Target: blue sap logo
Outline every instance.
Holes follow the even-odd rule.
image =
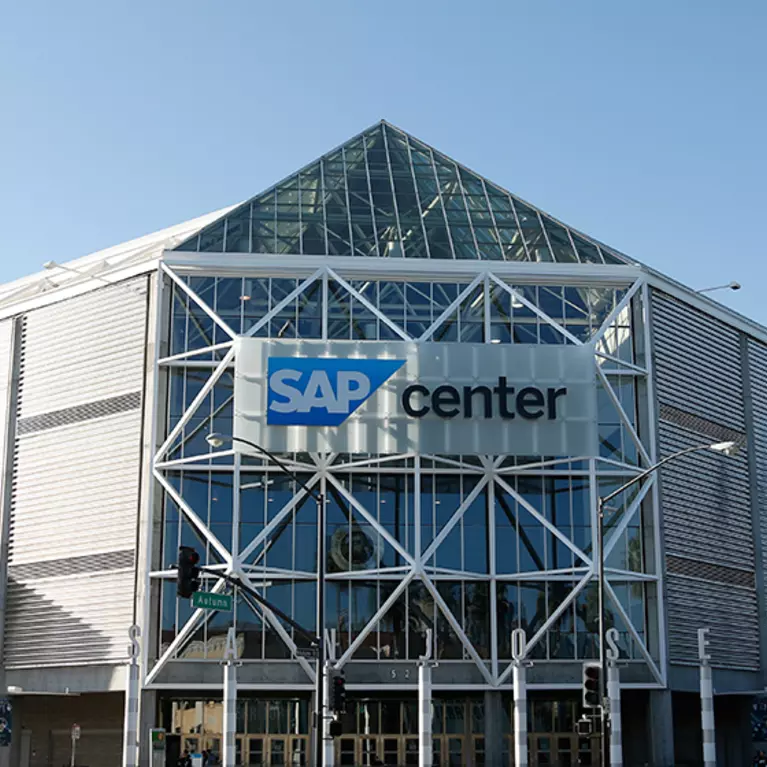
[[[387,380],[404,365],[405,360],[375,359],[269,357],[268,362],[267,424],[275,425],[339,426]]]

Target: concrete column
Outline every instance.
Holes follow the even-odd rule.
[[[528,767],[528,728],[526,682],[526,665],[520,661],[515,661],[513,667],[514,705],[514,743],[515,767]]]
[[[670,767],[675,764],[672,695],[670,690],[650,690],[647,721],[647,740],[649,744],[651,756],[651,764],[655,767]]]
[[[607,688],[609,703],[610,737],[610,767],[623,767],[622,738],[620,682],[619,675],[619,668],[615,662],[611,661],[608,666],[607,674]]]
[[[142,767],[149,767],[151,758],[150,729],[161,726],[161,722],[157,720],[157,692],[153,690],[142,690],[140,693],[140,698],[138,734],[139,746],[139,765]]]
[[[715,737],[713,687],[712,682],[712,668],[703,662],[700,667],[700,687],[703,757],[704,767],[716,767],[716,744]]]
[[[505,729],[503,720],[504,714],[502,702],[502,695],[500,691],[485,691],[484,696],[484,728],[485,764],[491,767],[502,764],[503,741]]]
[[[223,710],[223,724],[222,767],[234,767],[235,761],[237,683],[236,674],[236,664],[232,661],[227,661],[224,665]]]
[[[123,767],[138,767],[138,752],[139,700],[140,692],[138,655],[131,660],[126,670],[125,712],[123,734]]]
[[[419,721],[419,767],[433,767],[432,720],[432,670],[429,660],[420,663],[418,670],[418,699]]]
[[[330,689],[332,673],[332,664],[326,661],[325,668],[325,683],[323,689],[323,698],[321,710],[322,719],[317,730],[317,735],[322,756],[321,763],[321,767],[333,767],[335,754],[334,741],[329,732],[329,724],[330,720],[327,716],[331,710],[330,693]]]

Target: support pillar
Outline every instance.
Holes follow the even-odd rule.
[[[418,699],[419,721],[419,767],[433,767],[432,706],[432,668],[427,660],[421,662],[418,669]]]
[[[236,662],[236,638],[233,627],[228,629],[227,644],[224,664],[223,697],[222,767],[235,767],[236,739],[236,715],[237,693]]]
[[[334,747],[334,739],[330,736],[329,727],[330,720],[328,715],[331,709],[330,692],[331,687],[332,669],[332,663],[326,660],[325,668],[322,705],[320,710],[321,718],[320,724],[317,730],[318,746],[321,752],[321,759],[320,763],[321,767],[334,767],[335,748]]]
[[[710,664],[710,656],[707,651],[709,643],[707,636],[710,629],[701,627],[698,631],[698,640],[700,667],[700,689],[703,756],[704,767],[716,767],[716,752],[712,671]]]
[[[521,661],[515,661],[513,667],[514,703],[514,743],[515,767],[528,767],[528,732],[527,709],[526,680],[526,667]]]
[[[610,660],[608,667],[607,686],[609,705],[610,737],[610,767],[623,767],[622,738],[621,707],[620,680],[619,669],[615,660]]]
[[[651,763],[654,767],[670,767],[675,764],[673,719],[672,694],[669,689],[663,690],[650,690],[647,723],[647,741],[650,747]]]
[[[484,692],[484,750],[485,764],[491,766],[503,764],[503,741],[504,735],[508,730],[508,724],[504,729],[503,720],[504,714],[501,691],[489,690]]]
[[[151,754],[150,731],[151,729],[161,725],[161,721],[157,721],[157,692],[153,690],[141,690],[140,694],[139,723],[138,727],[139,735],[139,764],[143,767],[151,764]]]
[[[528,767],[528,730],[526,676],[526,671],[529,664],[525,659],[527,651],[526,642],[526,635],[523,629],[516,629],[512,632],[511,641],[512,654],[513,660],[512,669],[514,700],[514,747],[515,767]]]
[[[139,662],[140,649],[138,643],[140,632],[138,625],[133,625],[129,630],[130,642],[129,646],[130,660],[126,670],[125,710],[123,734],[123,752],[122,763],[123,767],[138,767],[138,740],[140,687],[139,680]]]

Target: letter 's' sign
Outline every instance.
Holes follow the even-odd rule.
[[[279,425],[339,426],[375,392],[379,387],[404,365],[406,360],[378,359],[270,357],[268,361],[268,385],[267,424]]]

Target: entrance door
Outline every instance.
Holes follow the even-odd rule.
[[[308,738],[304,736],[272,735],[273,736],[256,735],[237,738],[237,747],[236,764],[245,767],[307,767]]]
[[[584,738],[568,733],[534,733],[529,736],[529,754],[530,764],[534,767],[574,767],[579,764],[585,767],[598,764],[598,752],[599,746],[597,738]]]
[[[339,739],[336,746],[336,763],[341,767],[375,767],[380,764],[389,767],[418,767],[418,736],[379,736],[363,735],[344,737]]]
[[[434,738],[434,767],[461,767],[467,762],[464,758],[464,740],[463,736],[453,735],[442,735]]]

